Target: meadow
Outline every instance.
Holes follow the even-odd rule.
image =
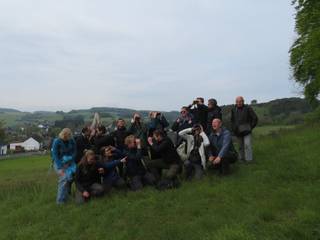
[[[200,239],[236,240],[265,239],[298,240],[305,239],[316,240],[320,238],[320,126],[303,127],[274,131],[261,130],[261,134],[255,137],[254,145],[255,161],[251,164],[235,163],[230,176],[220,177],[210,172],[202,181],[186,182],[178,189],[162,192],[149,188],[139,192],[114,192],[110,195],[83,205],[77,205],[72,201],[64,206],[55,206],[56,176],[50,169],[50,156],[42,156],[4,160],[0,160],[0,239],[166,239],[183,240]]]

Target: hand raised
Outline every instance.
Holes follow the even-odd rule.
[[[84,198],[89,198],[90,197],[90,193],[86,191],[84,191],[83,194],[82,194]]]
[[[148,142],[151,146],[153,143],[153,138],[151,137],[148,138]]]
[[[126,163],[127,161],[127,157],[124,158],[119,161],[122,163]]]

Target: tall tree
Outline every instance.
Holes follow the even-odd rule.
[[[293,73],[293,76],[296,81],[304,87],[304,93],[307,99],[314,105],[318,103],[317,99],[320,93],[320,0],[293,0],[293,4],[296,8],[296,24],[295,28],[298,36],[290,51],[290,61]]]
[[[5,133],[4,124],[1,120],[0,123],[0,142],[4,142],[5,140]]]

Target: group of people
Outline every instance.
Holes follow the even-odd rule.
[[[58,175],[58,182],[57,203],[62,204],[66,202],[71,192],[71,186],[74,181],[76,188],[75,198],[77,203],[83,203],[94,197],[100,197],[114,189],[129,189],[136,192],[146,186],[153,186],[161,190],[178,187],[182,175],[186,180],[201,179],[207,170],[212,169],[218,171],[220,175],[230,174],[230,165],[238,160],[249,162],[253,159],[252,154],[251,133],[257,124],[258,120],[257,116],[251,107],[244,104],[244,97],[237,97],[235,105],[231,113],[231,132],[223,126],[222,117],[222,112],[215,99],[209,99],[206,106],[203,98],[199,97],[188,106],[182,107],[179,116],[171,126],[162,113],[158,112],[150,112],[148,124],[145,124],[139,113],[133,115],[130,126],[128,128],[124,119],[117,119],[115,130],[110,133],[99,121],[91,126],[87,126],[82,129],[81,135],[73,138],[71,129],[65,128],[53,142],[51,152],[54,168]],[[239,155],[233,144],[232,135],[239,139]]]

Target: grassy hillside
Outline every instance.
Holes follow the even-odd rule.
[[[53,173],[48,175],[48,156],[0,161],[0,239],[166,239],[216,239],[220,240],[239,239],[291,239],[320,239],[320,175],[319,148],[320,126],[293,130],[281,130],[281,134],[255,137],[255,163],[248,165],[237,164],[233,166],[233,175],[222,178],[210,174],[202,182],[183,183],[182,187],[176,190],[161,192],[151,189],[136,193],[114,193],[110,196],[81,206],[71,203],[63,207],[55,206],[56,179]]]

